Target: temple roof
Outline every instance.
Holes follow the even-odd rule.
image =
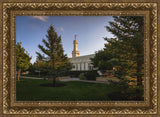
[[[95,54],[89,54],[91,55],[87,55],[75,57],[70,58],[71,63],[85,62],[90,62],[91,61],[90,58],[94,58]]]

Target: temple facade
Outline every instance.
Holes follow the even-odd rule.
[[[94,58],[95,55],[94,54],[82,56],[79,56],[80,54],[78,50],[78,39],[77,41],[76,36],[75,34],[75,38],[73,42],[73,45],[72,58],[70,58],[70,61],[73,65],[72,71],[84,71],[93,70],[94,69],[92,63],[91,65],[91,61],[90,58]]]

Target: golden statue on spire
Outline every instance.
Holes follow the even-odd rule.
[[[75,33],[75,41],[77,36]]]

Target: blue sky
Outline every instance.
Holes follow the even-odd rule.
[[[105,26],[109,25],[109,21],[113,21],[113,18],[110,16],[17,16],[16,19],[16,41],[18,42],[22,42],[22,45],[26,50],[32,58],[31,63],[34,63],[36,60],[36,51],[41,52],[38,47],[38,43],[39,44],[43,45],[42,40],[44,38],[46,39],[47,30],[51,24],[55,27],[56,32],[61,36],[64,52],[69,57],[73,56],[71,54],[73,49],[73,45],[74,35],[77,34],[78,45],[78,49],[80,53],[80,56],[91,54],[94,54],[96,50],[97,51],[103,48],[104,48],[104,43],[106,43],[106,41],[102,38],[107,37],[114,37],[111,33],[106,30]]]

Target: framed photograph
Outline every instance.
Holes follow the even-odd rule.
[[[0,23],[1,28],[0,53],[0,76],[2,76],[0,82],[1,95],[0,115],[3,116],[52,116],[117,116],[159,116],[158,105],[158,78],[160,74],[159,65],[160,67],[159,56],[159,37],[160,37],[158,20],[160,7],[160,2],[156,0],[154,2],[147,0],[136,2],[132,0],[128,1],[93,1],[89,0],[79,1],[74,1],[70,0],[62,1],[51,0],[45,1],[37,1],[25,0],[23,1],[14,0],[10,1],[1,1],[0,6],[1,10],[0,17],[2,20]]]

